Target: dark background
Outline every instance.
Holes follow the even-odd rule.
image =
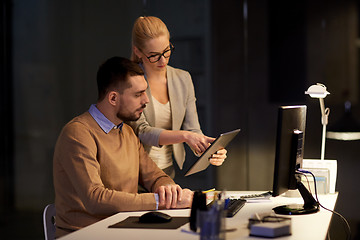
[[[63,125],[77,115],[83,113],[97,98],[95,74],[100,63],[113,56],[130,57],[132,24],[142,14],[159,16],[167,25],[171,34],[171,40],[176,48],[169,65],[187,70],[192,74],[196,92],[199,116],[204,133],[211,136],[238,128],[242,129],[241,134],[228,146],[228,158],[221,168],[211,167],[206,171],[184,179],[183,174],[194,160],[190,153],[183,171],[178,169],[176,180],[184,187],[203,189],[214,187],[231,190],[270,190],[272,186],[275,144],[277,108],[281,105],[304,104],[308,105],[305,151],[304,158],[320,159],[321,130],[319,101],[304,94],[309,86],[318,82],[324,83],[331,94],[325,99],[325,105],[330,108],[329,125],[336,123],[344,113],[344,101],[351,100],[353,116],[360,122],[359,96],[359,6],[356,0],[305,1],[227,0],[218,1],[204,0],[144,0],[1,0],[1,52],[0,107],[1,113],[0,160],[0,234],[2,239],[43,239],[42,212],[46,205],[55,201],[52,180],[52,158],[55,142]],[[360,211],[357,184],[359,180],[359,141],[340,141],[327,139],[325,159],[336,159],[338,163],[337,190],[339,194],[336,210],[347,218],[351,226],[354,239],[359,238]],[[331,239],[343,239],[345,235],[343,225],[337,217],[333,217],[330,232]]]

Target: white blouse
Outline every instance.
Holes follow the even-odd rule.
[[[156,114],[155,119],[155,127],[162,128],[162,129],[171,130],[172,126],[171,117],[171,109],[169,100],[166,104],[164,104],[160,103],[156,98],[152,96],[152,98],[154,105],[154,109]],[[172,145],[165,145],[160,148],[158,147],[152,146],[149,152],[149,155],[152,159],[158,166],[159,168],[164,169],[172,165],[172,154],[173,150]]]

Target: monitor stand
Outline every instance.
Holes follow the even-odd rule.
[[[298,215],[315,213],[319,211],[319,203],[314,199],[312,195],[303,184],[299,181],[297,183],[297,188],[299,191],[304,201],[304,204],[293,204],[280,206],[273,208],[276,214],[289,215]]]

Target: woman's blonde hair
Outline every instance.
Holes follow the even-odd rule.
[[[134,52],[134,46],[138,48],[139,49],[144,49],[146,41],[152,39],[162,36],[167,36],[170,40],[170,34],[164,22],[160,19],[156,17],[152,16],[147,16],[143,17],[139,17],[135,22],[132,31],[132,47],[131,60],[132,60],[136,62],[141,62],[141,59],[138,58]]]

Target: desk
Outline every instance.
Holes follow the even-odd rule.
[[[129,216],[139,216],[146,212],[121,212],[89,226],[65,236],[60,240],[83,239],[134,239],[159,240],[164,239],[168,240],[199,239],[199,235],[183,232],[182,230],[189,230],[189,223],[175,230],[141,229],[120,229],[108,228],[108,226],[124,220]],[[247,227],[248,220],[253,213],[270,212],[273,207],[291,203],[303,203],[302,198],[291,198],[280,196],[269,200],[271,201],[252,203],[246,203],[244,207],[232,218],[226,218],[226,229],[236,228],[236,231],[226,233],[226,239],[251,239],[258,240],[261,238],[255,237],[249,237],[249,231]],[[299,216],[291,216],[292,220],[292,236],[282,237],[281,240],[294,239],[300,240],[309,239],[325,239],[327,234],[328,229],[332,215],[332,213],[321,208],[318,213]],[[332,210],[334,209],[338,195],[336,192],[335,194],[319,195],[319,200],[322,205]],[[190,209],[162,210],[166,213],[172,216],[190,216]],[[259,192],[229,192],[226,194],[233,195],[255,193]]]

